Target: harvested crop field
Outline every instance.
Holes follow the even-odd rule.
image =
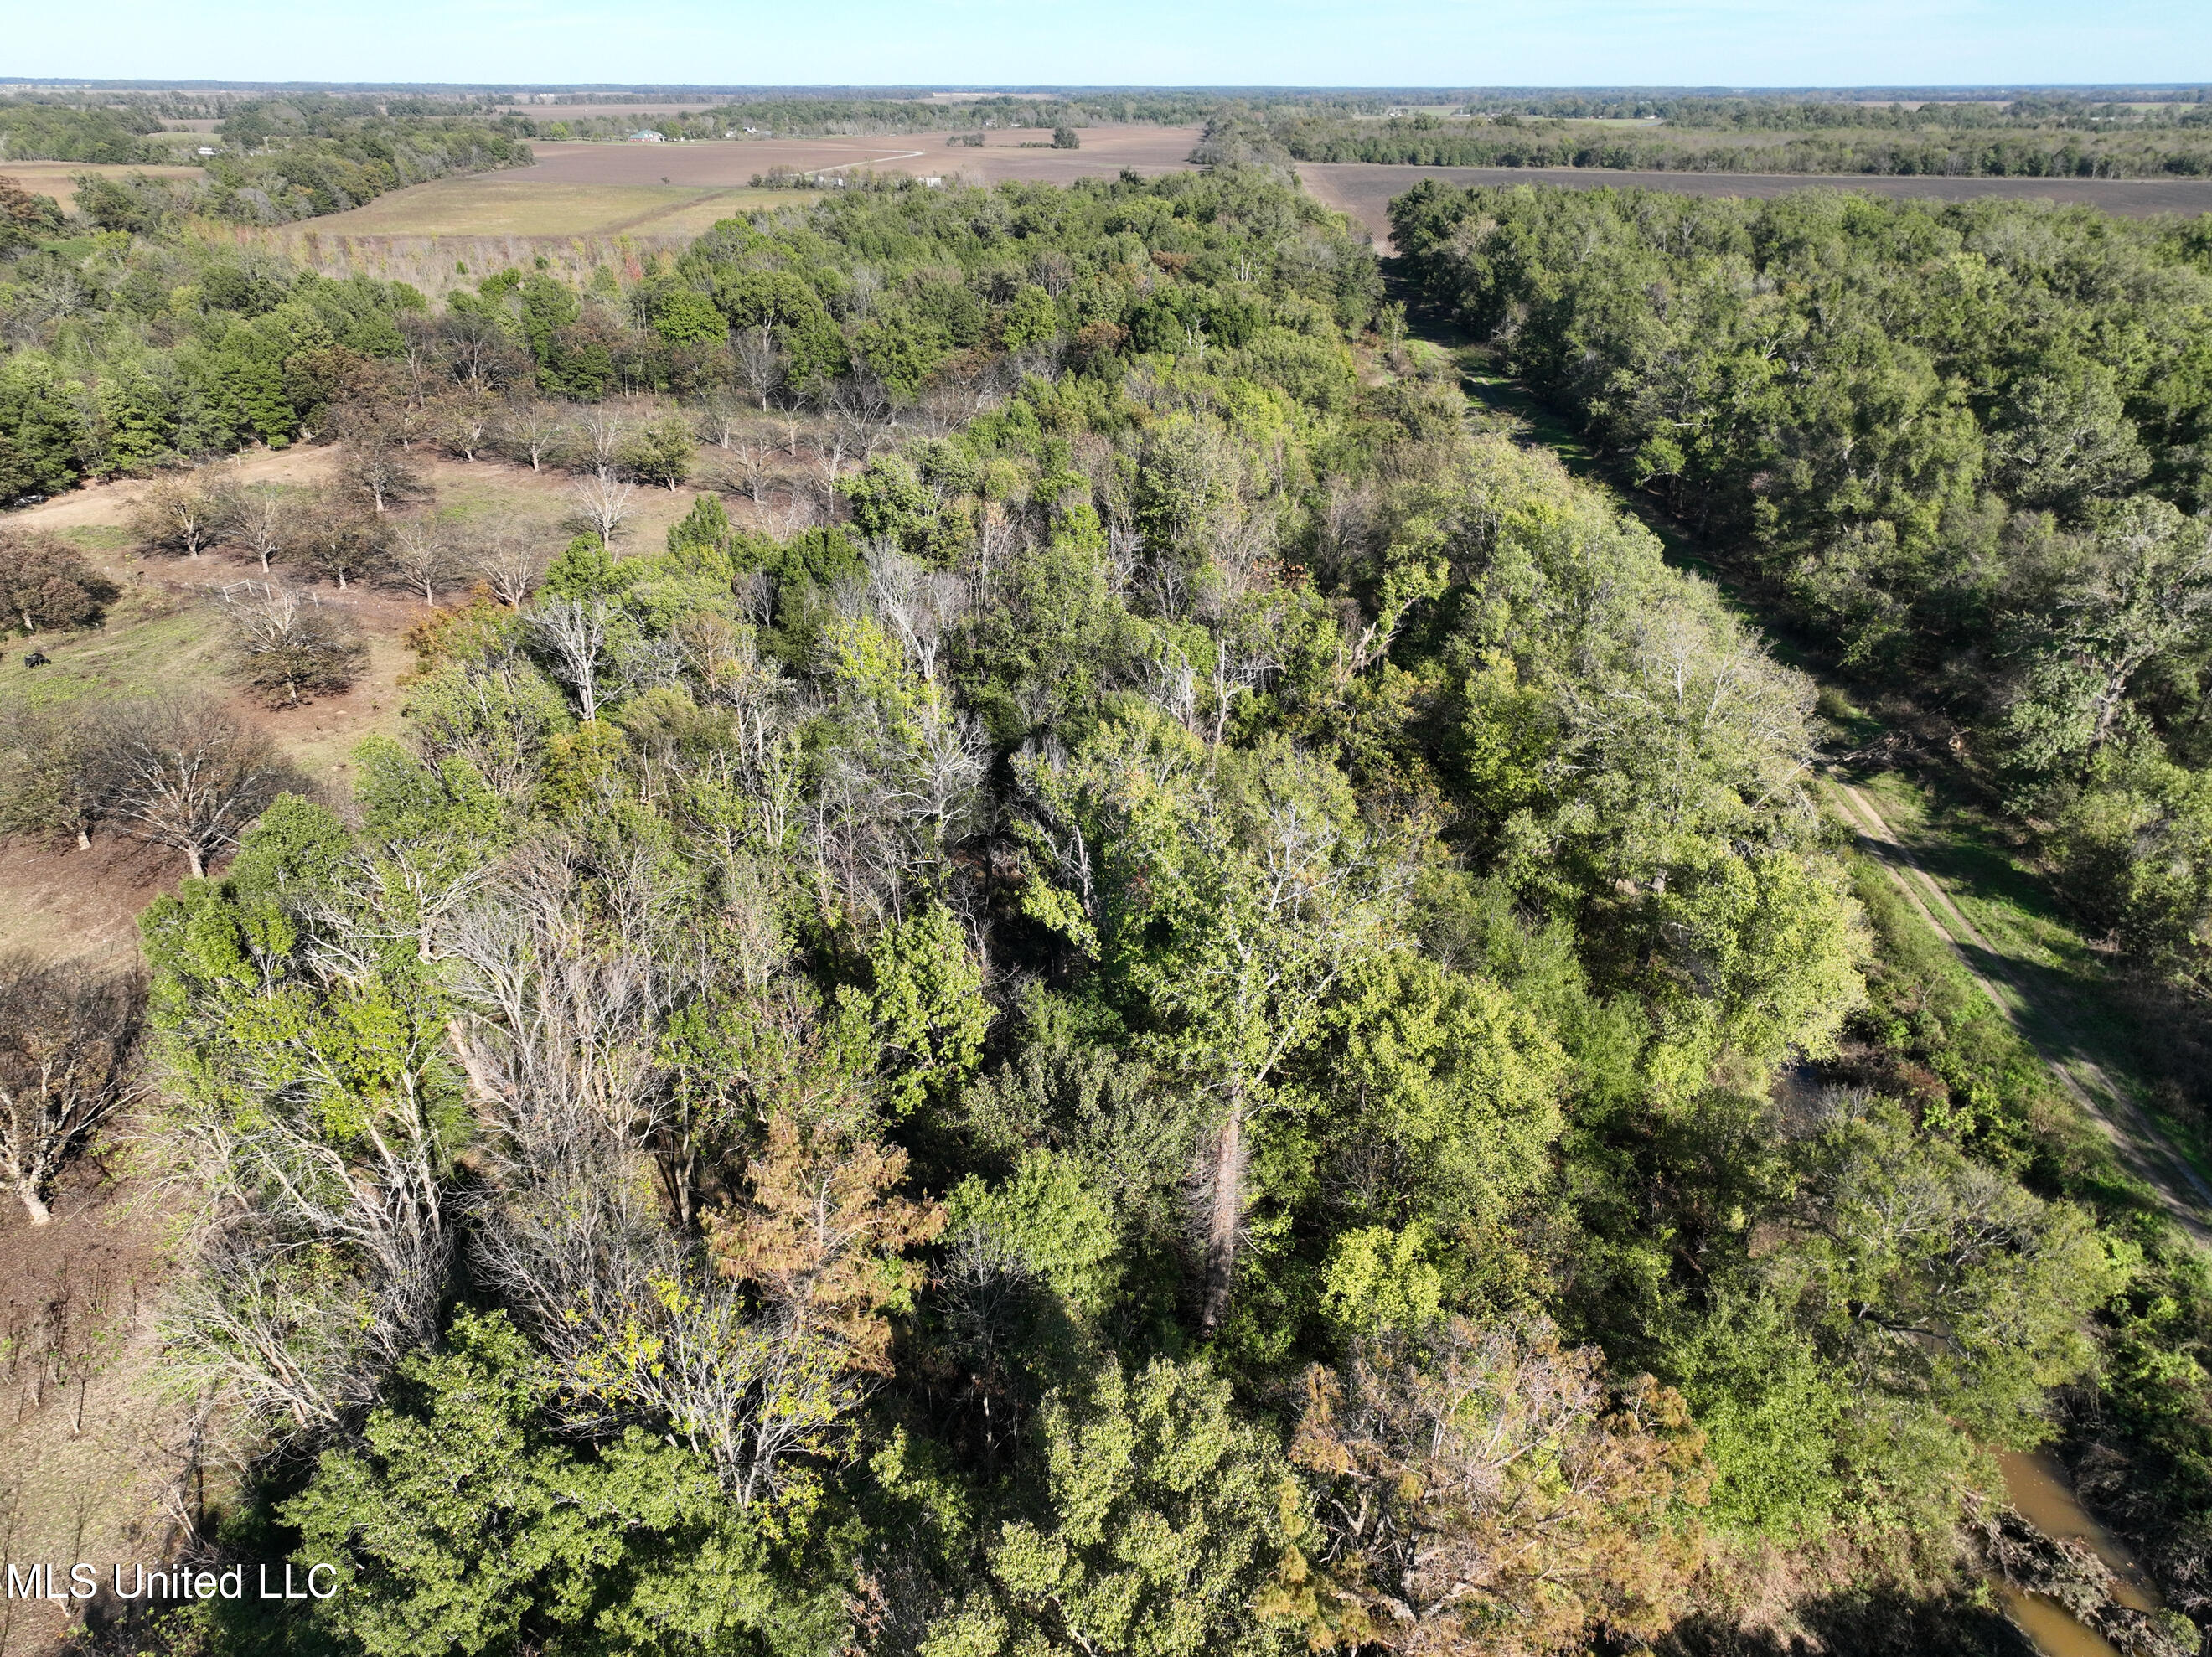
[[[789,193],[720,187],[643,180],[627,184],[551,181],[533,178],[535,169],[439,179],[391,192],[358,209],[315,220],[318,232],[341,236],[575,236],[630,233],[695,235],[720,218],[790,200]]]
[[[74,177],[84,174],[114,176],[147,175],[162,179],[198,180],[206,175],[199,166],[165,165],[133,166],[34,160],[15,161],[0,160],[0,176],[10,177],[28,191],[55,197],[66,209],[75,207]]]
[[[811,204],[817,191],[753,189],[750,179],[777,167],[825,175],[871,172],[991,183],[1018,179],[1058,183],[1133,169],[1146,175],[1181,170],[1200,134],[1198,128],[1130,125],[1084,129],[1079,150],[1051,150],[1047,130],[994,130],[983,148],[951,147],[939,136],[907,140],[859,137],[671,143],[540,143],[532,167],[431,181],[391,192],[356,209],[277,228],[235,230],[240,240],[274,240],[325,275],[360,273],[410,281],[434,293],[453,283],[456,258],[473,270],[545,255],[574,276],[609,256],[592,239],[624,238],[618,257],[685,243],[722,219],[758,210]]]
[[[1312,195],[1346,214],[1373,234],[1383,252],[1389,252],[1387,203],[1426,177],[1458,185],[1554,185],[1578,188],[1641,188],[1695,195],[1772,197],[1809,187],[1948,201],[1984,198],[2044,199],[2093,206],[2124,217],[2212,212],[2212,179],[2143,180],[1901,177],[1854,175],[1743,174],[1583,168],[1502,168],[1385,165],[1356,163],[1303,163],[1297,169]]]
[[[534,143],[537,165],[501,175],[504,179],[529,184],[649,185],[661,184],[726,189],[748,185],[752,177],[779,166],[804,172],[867,170],[933,176],[961,175],[983,183],[1019,179],[1056,183],[1088,176],[1113,176],[1126,166],[1148,174],[1182,169],[1200,133],[1197,128],[1115,124],[1080,130],[1081,148],[1073,151],[1020,147],[1048,143],[1049,130],[993,130],[982,149],[949,146],[942,137],[771,139],[663,144]]]

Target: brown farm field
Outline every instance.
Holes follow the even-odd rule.
[[[1853,191],[1893,197],[1950,201],[1991,198],[2021,200],[2045,199],[2094,207],[2125,217],[2212,212],[2212,179],[2052,179],[1726,173],[1573,168],[1497,168],[1351,163],[1301,163],[1297,169],[1308,191],[1323,203],[1346,213],[1374,234],[1382,251],[1389,252],[1388,203],[1424,179],[1433,178],[1458,186],[1549,185],[1578,188],[1639,188],[1702,196],[1769,198],[1809,188]]]
[[[683,184],[559,182],[532,179],[527,170],[439,179],[391,192],[356,209],[316,219],[312,228],[325,236],[586,236],[627,234],[695,235],[721,217],[789,203],[791,192]]]
[[[0,175],[14,179],[21,187],[34,193],[55,197],[64,209],[74,209],[76,195],[72,179],[78,175],[91,174],[111,176],[148,175],[163,179],[199,180],[206,175],[199,166],[170,165],[130,166],[67,161],[0,160]]]

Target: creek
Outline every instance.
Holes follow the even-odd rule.
[[[2081,1507],[2063,1475],[2046,1456],[2008,1452],[1998,1457],[2012,1507],[2053,1540],[2080,1539],[2113,1572],[2112,1596],[2125,1606],[2143,1611],[2155,1610],[2162,1603],[2146,1574],[2124,1548]],[[2081,1624],[2056,1600],[1997,1581],[1994,1585],[2006,1609],[2045,1657],[2121,1657],[2116,1648],[2101,1636]]]

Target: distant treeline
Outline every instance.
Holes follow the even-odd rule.
[[[248,101],[233,106],[212,137],[216,154],[200,159],[208,176],[204,182],[137,176],[78,180],[78,210],[95,228],[146,232],[185,216],[199,215],[274,225],[349,209],[393,189],[447,175],[528,165],[533,157],[514,122],[413,112],[377,113],[369,100],[322,97]],[[0,106],[0,156],[139,166],[179,160],[174,149],[144,140],[160,124],[141,111],[124,112],[27,104]]]
[[[121,112],[102,108],[81,108],[0,100],[0,160],[40,159],[111,164],[142,163],[166,157],[157,146],[145,144],[144,135],[161,130],[159,119],[141,110]]]
[[[2069,127],[2102,130],[2115,125],[2204,124],[2212,120],[2206,88],[2160,92],[2154,100],[2094,99],[2078,94],[2047,94],[2014,98],[1951,96],[1941,100],[1870,99],[1847,91],[1820,98],[1786,94],[1711,95],[1643,93],[1500,94],[1470,99],[1463,106],[1470,114],[1526,115],[1559,119],[1661,119],[1674,126],[1759,130],[1865,129]]]
[[[1907,131],[1885,111],[1852,111],[1877,118],[1816,136],[1784,137],[1790,129],[1777,123],[1773,141],[1715,143],[1699,129],[1627,130],[1559,121],[1524,124],[1514,116],[1481,123],[1417,117],[1374,124],[1336,118],[1301,118],[1269,124],[1265,137],[1245,133],[1247,144],[1273,143],[1288,160],[1442,166],[1596,168],[1729,173],[2039,178],[2195,176],[2212,175],[2212,112],[2193,112],[2185,122],[2118,130],[2086,130],[2055,127],[1976,129],[1941,124]]]

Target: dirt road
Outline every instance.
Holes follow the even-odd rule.
[[[1899,891],[1954,954],[1993,1005],[2042,1058],[2060,1086],[2108,1138],[2124,1166],[2155,1193],[2166,1212],[2202,1244],[2212,1246],[2212,1188],[2163,1137],[2126,1089],[2086,1052],[2071,1012],[2027,982],[2014,961],[1990,942],[1897,835],[1863,791],[1832,775],[1826,780],[1844,817],[1883,866]]]

